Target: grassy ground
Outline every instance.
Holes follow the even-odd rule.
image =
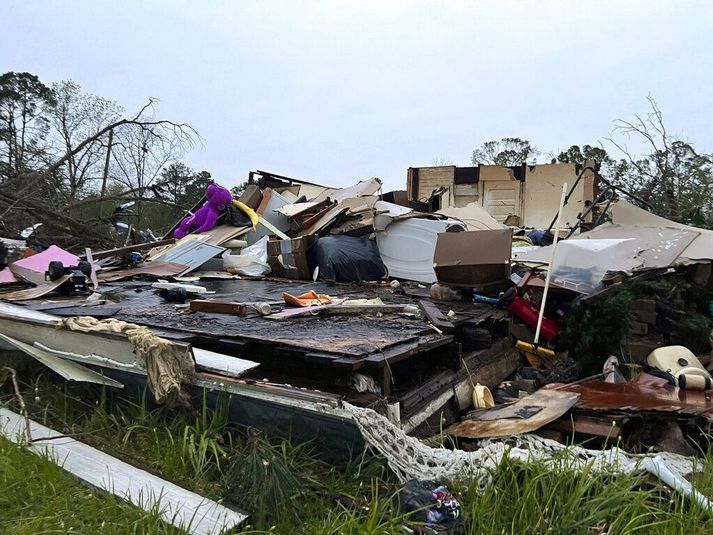
[[[136,534],[169,533],[155,513],[148,513],[118,501],[108,494],[94,491],[77,483],[72,477],[51,461],[34,455],[0,438],[0,533],[23,535],[33,535],[41,533],[106,533]]]
[[[377,534],[400,533],[405,518],[392,509],[392,497],[400,485],[379,458],[364,456],[336,466],[320,460],[309,444],[296,444],[287,440],[269,439],[255,431],[229,427],[224,410],[203,410],[192,416],[164,409],[148,410],[144,403],[115,398],[99,389],[56,383],[44,372],[24,393],[33,418],[65,433],[87,433],[81,439],[186,487],[251,513],[250,525],[244,532],[331,534]],[[713,516],[695,504],[640,476],[616,476],[573,472],[563,459],[561,468],[552,471],[540,465],[523,465],[505,461],[496,469],[493,485],[480,495],[476,481],[451,485],[462,504],[466,533],[688,533],[713,533]],[[127,506],[106,495],[82,487],[60,469],[5,442],[0,444],[0,533],[157,533],[172,532],[154,516]],[[710,455],[705,460],[706,471],[695,481],[698,488],[709,496],[713,495],[713,461]],[[6,389],[0,401],[13,406],[13,398]]]

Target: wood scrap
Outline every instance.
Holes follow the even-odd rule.
[[[166,245],[169,245],[175,242],[175,239],[171,238],[162,240],[121,247],[100,251],[92,252],[92,256],[94,260],[126,255],[135,252],[147,251],[155,247]],[[84,255],[79,258],[86,260],[86,255]]]
[[[445,430],[450,435],[463,438],[483,438],[515,435],[534,431],[552,422],[567,412],[570,408],[574,406],[579,398],[578,394],[568,395],[559,394],[574,394],[552,390],[542,389],[512,404],[474,412],[469,414],[467,419],[452,425]],[[558,394],[553,396],[554,391]]]
[[[158,278],[172,277],[178,275],[187,269],[186,265],[178,263],[157,261],[153,261],[144,263],[136,267],[125,268],[116,270],[106,269],[103,270],[96,276],[100,282],[111,282],[129,279],[135,276],[150,276]]]
[[[226,314],[243,316],[247,315],[248,307],[246,304],[232,301],[210,300],[202,299],[195,299],[190,302],[189,308],[191,312],[204,312],[222,314]]]
[[[407,304],[381,305],[372,304],[358,305],[353,305],[343,304],[343,300],[334,299],[332,304],[314,306],[289,309],[265,317],[269,319],[279,320],[302,316],[316,315],[318,313],[336,314],[343,315],[376,314],[394,314],[398,313],[415,314],[419,314],[419,309],[414,305]]]
[[[56,290],[70,279],[73,275],[64,275],[55,281],[46,281],[32,288],[3,293],[0,293],[0,299],[14,301],[35,299]]]
[[[428,320],[430,322],[441,331],[451,333],[455,331],[455,327],[451,321],[446,318],[434,303],[426,300],[419,300],[419,306]]]

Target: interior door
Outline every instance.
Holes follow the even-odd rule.
[[[510,215],[521,216],[520,191],[521,182],[514,180],[506,181],[482,181],[483,191],[482,196],[483,202],[483,206],[497,221],[502,222]]]

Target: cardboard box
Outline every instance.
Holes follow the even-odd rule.
[[[316,236],[312,235],[302,236],[302,237],[289,240],[281,240],[277,239],[269,241],[267,249],[268,255],[268,262],[272,270],[272,275],[285,278],[305,280],[311,280],[312,276],[307,259],[307,252],[312,245],[316,242]]]
[[[512,242],[512,229],[506,229],[439,233],[434,254],[434,268],[438,282],[448,286],[470,287],[479,290],[495,290],[505,286],[510,275],[510,269]]]

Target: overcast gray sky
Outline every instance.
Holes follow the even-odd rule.
[[[407,166],[428,165],[436,157],[467,165],[473,148],[485,141],[506,136],[523,136],[545,151],[557,151],[573,144],[596,143],[610,134],[613,120],[647,112],[646,96],[657,99],[670,129],[694,142],[699,149],[713,152],[713,1],[430,2],[377,1],[373,2],[126,1],[2,1],[0,14],[4,21],[0,39],[0,69],[34,72],[46,83],[71,77],[86,90],[117,101],[129,111],[138,110],[149,96],[160,98],[160,116],[192,124],[205,139],[205,146],[186,154],[184,160],[197,170],[209,170],[218,181],[228,186],[243,181],[250,169],[261,169],[342,186],[373,176],[382,177],[388,189],[404,188]]]

